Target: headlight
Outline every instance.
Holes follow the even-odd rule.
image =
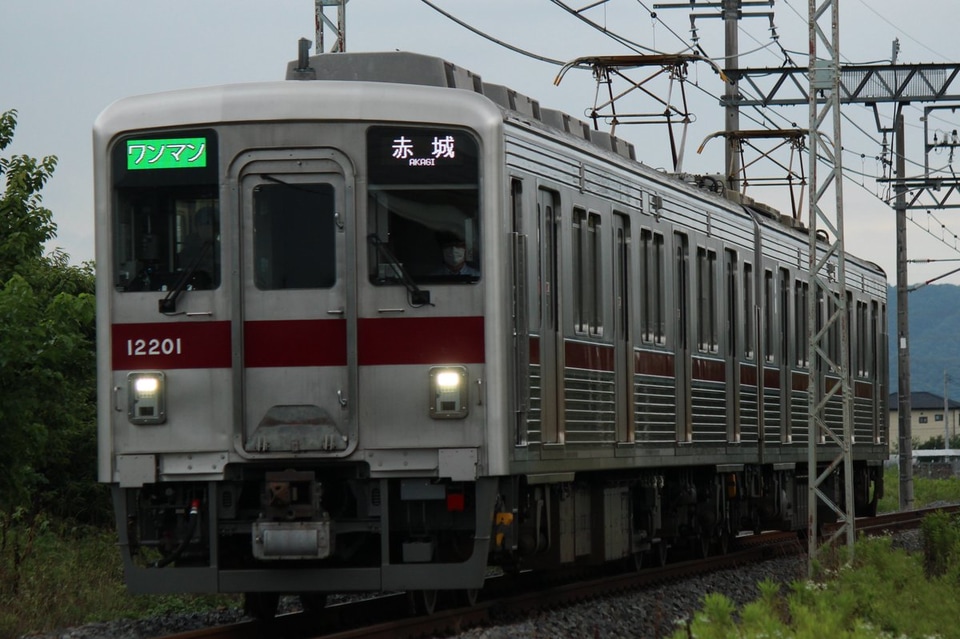
[[[464,418],[468,413],[468,379],[466,367],[461,366],[450,366],[446,367],[432,367],[429,372],[429,385],[430,389],[429,410],[430,416],[435,419],[457,419]]]
[[[157,371],[133,372],[128,374],[128,418],[131,423],[141,425],[152,425],[161,424],[166,421],[165,400],[165,376],[163,372]]]

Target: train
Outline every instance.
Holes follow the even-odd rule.
[[[243,593],[249,613],[269,618],[281,594],[297,594],[308,608],[322,607],[329,593],[405,591],[428,613],[447,590],[473,603],[490,574],[595,566],[609,562],[662,563],[678,552],[725,552],[738,535],[768,529],[805,531],[808,519],[809,321],[821,328],[837,310],[831,296],[809,296],[811,244],[806,226],[734,191],[715,176],[669,174],[642,163],[643,149],[439,58],[404,51],[300,55],[278,81],[193,88],[121,99],[105,108],[94,124],[98,366],[98,475],[111,489],[126,585],[136,593]],[[853,481],[856,513],[872,514],[883,491],[882,463],[887,456],[886,276],[877,265],[848,255],[845,266],[854,423],[852,478],[828,479],[820,489],[843,503],[843,481]],[[821,472],[840,449],[814,432]],[[825,352],[840,362],[841,336],[838,322],[824,336]],[[826,423],[841,429],[843,409],[839,396],[826,402]]]

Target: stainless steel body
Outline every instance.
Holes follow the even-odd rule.
[[[756,522],[798,528],[805,523],[806,395],[805,294],[808,242],[805,229],[759,207],[747,208],[680,177],[663,175],[635,161],[633,147],[441,61],[405,53],[311,57],[311,71],[291,68],[286,82],[204,88],[121,100],[104,111],[95,127],[98,289],[100,479],[113,487],[128,582],[135,591],[300,592],[481,587],[488,564],[544,566],[627,556],[701,539],[710,544]],[[857,403],[854,455],[864,509],[875,503],[886,440],[885,276],[876,266],[855,261],[848,264]],[[193,234],[206,234],[195,257],[185,258]],[[589,524],[599,514],[603,531]]]

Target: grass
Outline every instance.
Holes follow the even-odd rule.
[[[950,566],[940,575],[926,576],[923,557],[892,549],[888,539],[859,541],[854,567],[833,569],[822,581],[798,583],[788,592],[780,592],[774,584],[763,584],[761,598],[739,611],[720,595],[709,595],[696,619],[675,637],[825,637],[960,637],[960,624],[946,624],[943,620],[960,618],[960,566]],[[18,637],[92,622],[240,606],[240,597],[221,595],[130,595],[123,586],[121,565],[114,531],[71,529],[41,521],[31,526],[0,522],[0,639]],[[936,480],[917,478],[914,483],[915,502],[918,507],[934,501],[960,502],[960,479]],[[885,472],[886,495],[881,502],[881,511],[898,509],[898,472],[894,468]],[[960,548],[941,555],[960,558]],[[960,538],[959,533],[937,535],[942,539]]]
[[[881,537],[857,541],[855,565],[826,571],[822,580],[796,582],[788,589],[781,590],[779,585],[769,582],[761,584],[761,597],[739,610],[723,595],[712,594],[705,597],[703,607],[686,627],[674,633],[673,639],[728,639],[734,637],[748,639],[763,637],[889,639],[904,637],[960,639],[960,626],[955,621],[960,615],[960,573],[955,566],[943,576],[931,577],[925,573],[923,556],[892,548],[892,539]]]
[[[953,477],[946,479],[932,479],[915,477],[913,482],[914,486],[914,508],[920,508],[931,503],[942,502],[960,502],[960,478]],[[878,502],[878,512],[893,512],[899,510],[899,497],[900,487],[899,470],[895,467],[885,469],[884,476],[884,486],[885,494]]]
[[[60,529],[41,523],[29,528],[4,528],[0,537],[0,638],[9,638],[92,622],[128,618],[140,618],[170,613],[212,609],[223,606],[240,606],[240,598],[227,596],[168,595],[158,596],[134,595],[127,593],[122,578],[122,568],[113,531]]]
[[[940,513],[928,516],[923,523],[924,552],[913,554],[893,547],[890,536],[857,540],[854,563],[844,565],[845,552],[824,552],[818,579],[794,582],[788,590],[770,582],[760,584],[761,598],[739,609],[724,595],[710,594],[704,598],[702,609],[673,635],[671,639],[756,639],[774,637],[817,639],[824,637],[858,639],[897,639],[909,637],[949,639],[960,639],[960,565],[960,517]],[[960,502],[960,480],[914,478],[915,506],[919,508],[934,502]],[[897,468],[885,471],[886,494],[879,504],[880,512],[891,512],[899,508],[899,477]]]

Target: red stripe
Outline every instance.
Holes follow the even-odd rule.
[[[113,370],[230,368],[232,363],[229,321],[191,322],[113,324],[111,337]]]
[[[868,382],[856,382],[854,385],[855,397],[863,399],[873,399],[873,384]]]
[[[603,344],[566,341],[564,345],[566,366],[590,370],[614,371],[614,350],[612,346]]]
[[[318,320],[277,320],[244,322],[244,366],[249,367],[347,366],[346,339],[346,321],[342,319]]]
[[[643,351],[635,351],[634,357],[635,373],[643,375],[654,375],[668,377],[675,377],[675,362],[674,355],[670,353]]]
[[[531,336],[529,339],[529,363],[533,365],[540,365],[540,338],[537,336]]]
[[[696,380],[708,381],[725,383],[726,379],[726,369],[724,361],[702,359],[694,357],[692,363],[693,368],[692,373],[692,378]]]
[[[360,318],[358,325],[358,356],[360,366],[411,364],[484,363],[484,317],[470,317],[392,318]]]
[[[441,317],[437,318],[388,318],[360,319],[358,325],[358,356],[360,365],[484,363],[484,319],[480,317]],[[232,367],[230,322],[222,322],[117,324],[112,327],[113,370],[204,368],[228,368]],[[244,367],[347,366],[346,320],[319,320],[286,320],[252,321],[244,323]]]

